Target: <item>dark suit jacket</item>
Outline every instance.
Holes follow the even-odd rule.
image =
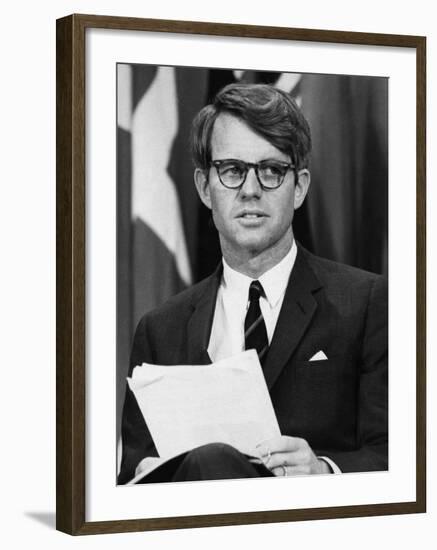
[[[388,401],[387,342],[387,284],[383,277],[314,256],[299,246],[297,255],[264,368],[265,377],[282,434],[305,438],[316,454],[328,456],[345,472],[387,470],[387,415]],[[146,362],[165,365],[210,363],[207,351],[218,289],[222,271],[220,267],[214,274],[168,301],[165,305],[145,315],[138,324],[132,348],[129,376],[135,366]],[[157,451],[132,392],[127,386],[122,422],[123,456],[118,482],[125,483],[131,479],[140,460],[147,456],[157,456]],[[326,354],[328,360],[308,361],[320,349]]]

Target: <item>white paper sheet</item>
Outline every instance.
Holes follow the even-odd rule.
[[[135,367],[128,383],[136,398],[151,434],[160,457],[170,457],[204,444],[215,442],[228,443],[244,453],[256,456],[256,445],[265,440],[281,434],[256,351],[249,350],[242,353],[209,365],[195,366],[190,365],[164,366],[145,364]]]

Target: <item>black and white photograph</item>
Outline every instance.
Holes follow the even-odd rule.
[[[424,37],[113,17],[70,15],[57,21],[57,282],[57,528],[69,535],[268,523],[418,513],[426,510],[425,363],[425,41]]]
[[[191,481],[346,474],[389,471],[388,366],[388,229],[389,225],[388,166],[389,79],[379,76],[301,73],[125,63],[116,65],[117,98],[116,185],[116,412],[116,484],[121,485]]]

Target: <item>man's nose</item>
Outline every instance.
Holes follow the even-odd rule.
[[[241,197],[251,197],[255,196],[257,197],[261,196],[262,190],[261,186],[258,180],[254,167],[250,167],[246,176],[245,181],[240,190]]]

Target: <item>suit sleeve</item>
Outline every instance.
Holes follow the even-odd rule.
[[[334,461],[343,472],[383,471],[388,469],[388,299],[387,280],[379,276],[373,283],[369,295],[366,318],[364,326],[360,364],[360,371],[358,391],[357,432],[357,450],[345,452],[327,451],[326,455]]]
[[[135,474],[135,470],[139,462],[147,456],[157,456],[157,452],[150,433],[138,405],[135,397],[127,383],[122,416],[121,434],[123,451],[120,472],[118,478],[118,484],[124,484],[131,480]],[[129,376],[131,376],[134,367],[145,362],[153,363],[153,351],[151,348],[147,334],[147,318],[145,315],[139,323],[136,330],[132,347],[129,370]]]

